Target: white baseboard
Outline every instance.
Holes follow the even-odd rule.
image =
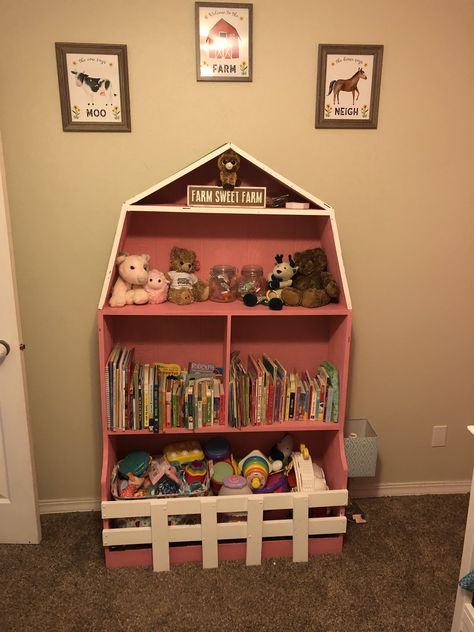
[[[463,481],[440,481],[397,483],[369,483],[351,479],[349,487],[351,496],[355,498],[392,496],[458,494],[469,493],[471,486],[471,480]],[[39,501],[40,514],[45,514],[100,511],[100,498],[76,498],[74,499],[47,499]]]
[[[101,506],[100,505],[101,502],[99,498],[74,498],[72,499],[51,499],[39,500],[39,508],[40,514],[68,513],[75,512],[85,512],[100,511]]]
[[[352,478],[349,485],[350,495],[356,498],[371,497],[397,496],[418,495],[425,495],[458,494],[469,493],[472,481],[471,480],[461,481],[438,481],[418,482],[396,483],[371,483],[366,480],[359,482]]]

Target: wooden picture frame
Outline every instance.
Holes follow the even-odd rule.
[[[352,45],[320,44],[318,52],[318,67],[315,128],[377,128],[383,51],[383,45]]]
[[[127,53],[127,45],[73,43],[55,42],[63,131],[110,132],[131,132]]]
[[[198,81],[225,81],[252,82],[252,41],[253,19],[253,4],[243,3],[195,2],[196,39],[196,69]]]

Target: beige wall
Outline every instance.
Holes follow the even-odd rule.
[[[474,6],[471,0],[411,0],[314,2],[310,0],[254,0],[254,79],[252,83],[199,83],[195,81],[194,4],[191,0],[103,0],[95,2],[0,0],[0,124],[3,134],[27,364],[40,499],[98,497],[100,450],[96,308],[121,203],[229,140],[335,207],[355,314],[348,416],[370,418],[380,437],[380,483],[469,479],[473,452],[464,427],[474,422],[472,373],[473,346],[473,182]],[[62,132],[54,46],[54,41],[124,43],[128,45],[132,122],[132,134]],[[317,43],[364,43],[385,45],[378,130],[315,130],[314,125]],[[430,448],[431,427],[435,424],[449,424],[447,448]]]

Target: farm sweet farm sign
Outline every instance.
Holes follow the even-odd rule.
[[[237,187],[232,190],[226,190],[221,187],[211,186],[189,185],[187,189],[187,204],[191,207],[197,206],[204,207],[236,207],[259,208],[265,208],[266,202],[266,187]]]

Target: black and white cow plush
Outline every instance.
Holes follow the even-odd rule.
[[[83,87],[90,99],[93,101],[94,97],[97,93],[101,96],[108,96],[110,100],[112,96],[111,91],[111,81],[108,79],[91,77],[87,74],[82,72],[72,71],[70,72],[76,76],[76,86]]]

